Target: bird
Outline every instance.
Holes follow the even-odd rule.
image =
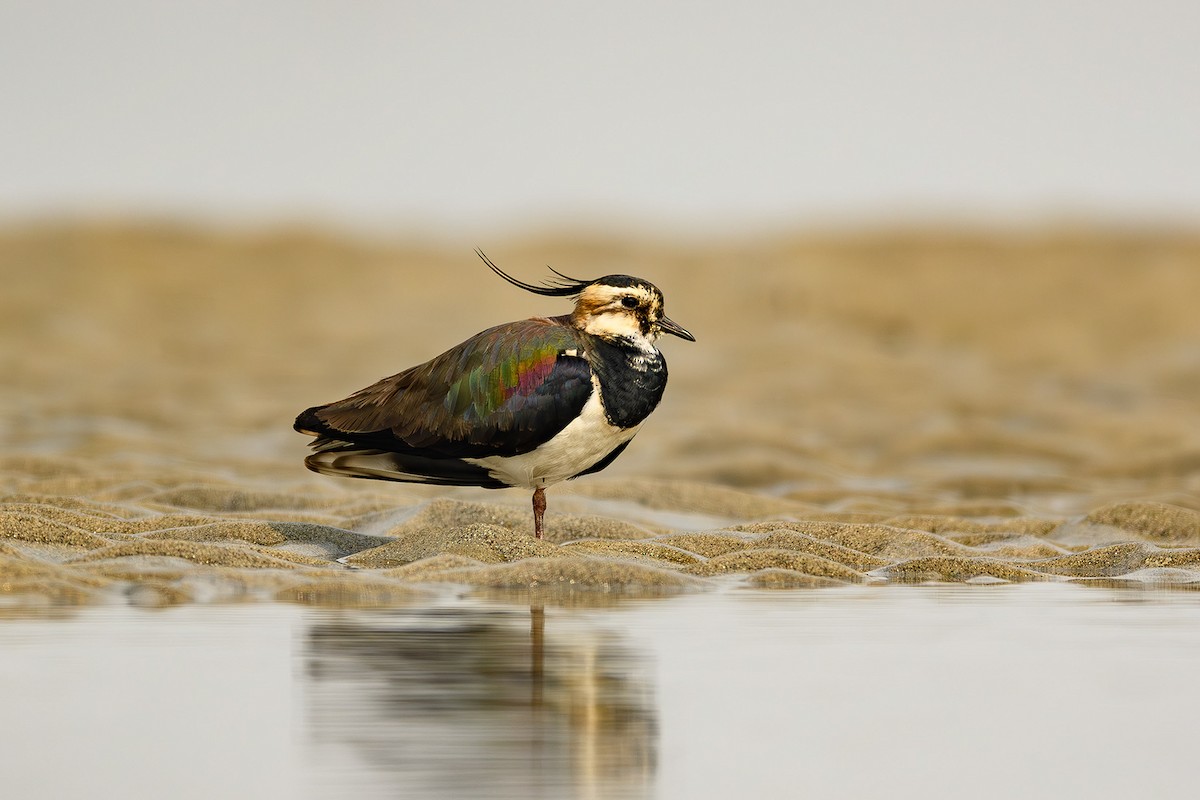
[[[543,296],[573,298],[571,314],[514,321],[489,328],[428,361],[381,380],[338,401],[309,408],[297,415],[294,430],[315,437],[304,465],[324,475],[494,489],[517,487],[531,490],[535,537],[542,540],[547,487],[605,469],[624,451],[663,396],[668,377],[666,361],[654,342],[664,333],[695,342],[694,335],[665,315],[663,293],[646,279],[616,273],[590,280],[575,279],[549,267],[556,277],[531,285],[504,272],[479,249],[475,252],[491,271],[515,287]]]

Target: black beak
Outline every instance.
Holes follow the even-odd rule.
[[[687,340],[695,342],[695,337],[687,330],[668,318],[662,317],[658,324],[659,327],[663,332],[671,334]]]

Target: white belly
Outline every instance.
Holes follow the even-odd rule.
[[[529,488],[543,487],[560,482],[576,475],[594,465],[617,447],[634,437],[641,425],[627,429],[620,429],[610,424],[605,417],[597,383],[593,376],[593,390],[580,415],[553,438],[531,452],[511,457],[490,456],[481,458],[467,458],[462,460],[486,468],[493,477],[513,485]]]

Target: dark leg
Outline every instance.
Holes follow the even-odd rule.
[[[546,507],[546,501],[544,488],[539,486],[534,491],[532,501],[534,516],[535,536],[538,540],[543,538],[543,517]]]

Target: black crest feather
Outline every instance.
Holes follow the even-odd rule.
[[[541,295],[564,297],[576,295],[595,281],[575,279],[565,275],[552,267],[548,267],[558,278],[545,282],[541,285],[530,284],[519,280],[504,272],[479,249],[476,249],[476,253],[492,271],[511,284],[527,291]]]

